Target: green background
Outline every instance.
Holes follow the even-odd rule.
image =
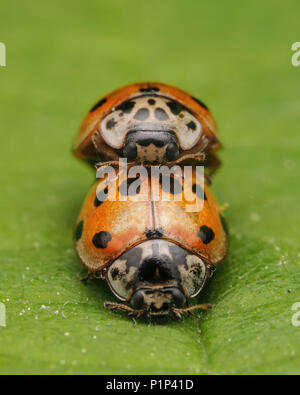
[[[299,81],[300,69],[291,66],[292,44],[300,40],[299,25],[300,1],[252,1],[246,5],[239,1],[215,2],[188,0],[137,0],[35,1],[25,2],[13,0],[1,4],[0,23],[0,40],[7,45],[7,67],[0,70],[1,184],[0,207],[0,301],[5,303],[7,311],[7,328],[0,328],[0,373],[95,374],[99,373],[138,374],[227,374],[300,373],[300,328],[292,325],[292,305],[300,301],[299,276],[300,263],[299,228],[300,103]],[[208,104],[217,119],[224,148],[222,152],[223,166],[215,178],[213,189],[220,202],[230,204],[226,214],[231,230],[231,254],[197,301],[214,304],[213,312],[198,313],[182,322],[153,325],[143,321],[135,323],[126,317],[104,310],[103,301],[114,299],[104,283],[92,282],[86,287],[79,282],[84,272],[73,251],[72,229],[84,198],[94,179],[93,171],[71,156],[71,146],[84,113],[104,94],[122,85],[143,80],[154,80],[173,84],[191,92]]]

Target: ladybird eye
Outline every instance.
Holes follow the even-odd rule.
[[[174,288],[173,290],[172,288],[172,294],[173,300],[176,306],[176,307],[181,308],[185,304],[186,300],[185,296],[183,294],[178,288]]]
[[[189,297],[194,297],[198,295],[202,289],[205,283],[207,276],[207,268],[204,262],[198,257],[194,255],[188,255],[186,259],[186,265],[181,265],[178,267],[180,272],[182,285]]]
[[[133,296],[131,300],[131,304],[134,309],[141,309],[143,307],[144,301],[144,297],[142,292],[141,291],[137,291]]]

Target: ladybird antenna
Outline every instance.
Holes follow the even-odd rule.
[[[125,304],[117,303],[105,302],[104,305],[104,307],[112,311],[117,310],[125,311],[133,315],[140,316],[146,311],[142,310],[138,310],[134,309],[129,306]]]
[[[203,305],[196,305],[182,309],[173,308],[172,311],[176,314],[180,314],[187,313],[191,312],[195,310],[203,310],[207,311],[212,310],[213,306],[210,304],[205,304]]]

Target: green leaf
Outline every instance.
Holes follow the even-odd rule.
[[[7,2],[1,13],[1,39],[7,46],[7,68],[0,67],[1,170],[0,221],[0,301],[6,308],[6,327],[0,327],[0,373],[99,374],[227,374],[300,373],[300,328],[292,325],[294,303],[300,302],[299,197],[300,136],[299,131],[299,68],[293,68],[291,44],[299,39],[299,2],[287,1],[282,9],[282,3],[253,1],[247,5],[233,0],[219,5],[209,2],[171,0],[144,2],[133,0],[67,2],[32,2],[29,9],[25,3]],[[70,155],[70,147],[83,114],[98,98],[117,87],[136,80],[160,80],[182,87],[206,102],[218,120],[224,149],[222,153],[223,167],[214,179],[213,189],[220,202],[230,204],[226,214],[231,230],[231,246],[229,258],[222,264],[197,301],[214,305],[212,312],[198,313],[182,321],[155,325],[142,320],[135,322],[122,315],[104,310],[103,302],[114,299],[105,283],[94,281],[85,286],[79,281],[85,274],[73,250],[72,230],[84,198],[94,178],[94,173]]]

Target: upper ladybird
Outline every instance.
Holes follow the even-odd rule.
[[[217,167],[218,161],[216,153],[220,146],[215,122],[208,108],[200,101],[191,95],[177,88],[168,85],[157,83],[142,83],[130,85],[115,91],[98,101],[86,116],[79,130],[74,149],[75,155],[93,164],[117,161],[121,158],[126,158],[131,162],[141,164],[165,164],[180,163],[187,159],[196,159],[206,163],[207,167]]]

